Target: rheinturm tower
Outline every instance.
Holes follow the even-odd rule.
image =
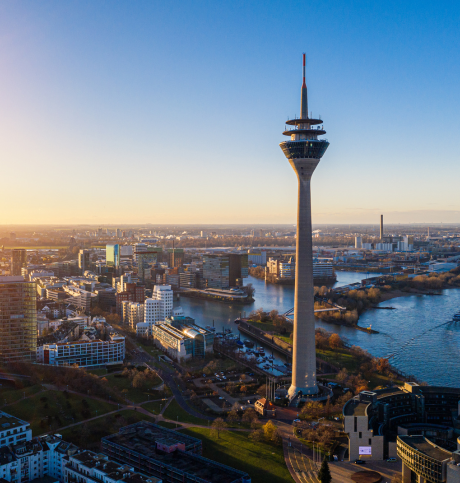
[[[308,108],[307,88],[305,78],[305,54],[303,54],[303,82],[301,90],[300,118],[287,121],[288,126],[294,126],[283,132],[290,140],[282,142],[280,146],[295,172],[298,180],[296,263],[293,343],[292,383],[288,393],[291,399],[297,395],[309,395],[318,393],[316,377],[315,327],[312,243],[311,204],[311,178],[314,171],[329,145],[327,141],[317,137],[325,134],[322,125],[322,120],[309,117]]]

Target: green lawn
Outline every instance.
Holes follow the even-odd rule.
[[[10,406],[4,408],[5,412],[29,422],[31,426],[32,431],[35,436],[42,433],[49,431],[50,426],[55,429],[99,415],[116,410],[117,406],[107,403],[94,400],[70,393],[67,400],[63,392],[59,391],[46,391],[35,395],[30,398],[21,400]],[[88,407],[85,407],[81,401],[86,400]],[[46,401],[41,399],[46,397]]]
[[[44,388],[39,384],[21,389],[14,389],[7,386],[0,388],[0,404],[2,405],[6,403],[10,404],[24,398],[24,392],[26,397],[30,396],[37,393]]]
[[[165,421],[160,421],[159,420],[158,425],[164,427],[168,429],[175,429],[179,427],[180,429],[181,425],[181,424],[172,423]]]
[[[253,443],[248,437],[248,433],[229,431],[222,431],[219,439],[210,436],[210,430],[202,428],[187,428],[179,431],[203,440],[203,456],[218,462],[246,472],[251,476],[252,483],[292,483],[292,478],[285,464],[282,447],[276,447],[263,443]]]
[[[118,432],[121,427],[129,425],[144,420],[154,423],[154,418],[150,418],[134,410],[122,410],[120,412],[103,417],[59,432],[65,441],[71,442],[77,445],[86,447],[99,443],[102,437]]]
[[[131,402],[140,403],[146,401],[150,399],[157,399],[162,396],[159,396],[158,391],[147,390],[135,388],[131,388],[131,381],[126,377],[116,377],[116,375],[107,375],[106,378],[110,387],[115,388],[120,395],[124,398],[128,398]],[[152,387],[153,387],[161,383],[161,379],[159,377],[152,383]],[[122,393],[123,390],[127,390],[127,392]]]
[[[208,425],[208,421],[204,419],[198,418],[189,414],[180,407],[176,400],[172,400],[164,412],[163,417],[170,420],[188,423],[200,425]]]
[[[167,399],[163,399],[165,400],[159,401],[149,402],[142,405],[142,408],[147,410],[157,415],[159,414],[162,408],[164,408],[166,403]]]
[[[344,367],[348,370],[349,373],[358,371],[358,362],[356,358],[351,354],[345,350],[337,349],[333,351],[329,350],[317,349],[316,353],[317,353],[318,358],[335,365],[341,369]]]

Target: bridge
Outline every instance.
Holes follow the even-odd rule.
[[[315,313],[321,312],[342,311],[346,311],[346,308],[338,305],[338,304],[328,302],[328,300],[317,295],[313,298],[315,298],[315,302],[320,302],[326,305],[330,306],[330,308],[318,309],[314,310]],[[292,321],[292,317],[294,313],[294,308],[291,308],[291,309],[282,314],[281,315]]]

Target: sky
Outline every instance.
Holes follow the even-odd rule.
[[[459,2],[397,1],[197,1],[44,1],[3,0],[0,7],[0,223],[95,223],[295,223],[298,181],[279,147],[286,119],[299,115],[302,53],[306,52],[309,110],[322,117],[330,146],[312,177],[312,223],[377,223],[382,212],[387,223],[460,223],[459,183],[460,123],[459,81],[460,77],[460,6]]]

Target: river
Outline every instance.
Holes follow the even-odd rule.
[[[381,303],[380,306],[393,307],[397,310],[368,310],[359,318],[359,325],[363,327],[371,326],[380,334],[372,334],[347,327],[316,320],[316,326],[337,333],[351,345],[357,345],[378,357],[391,357],[390,362],[400,370],[430,384],[456,387],[460,385],[460,323],[451,322],[454,314],[460,311],[460,289],[443,290],[443,296],[410,296],[397,298]],[[237,333],[237,325],[232,322],[239,316],[261,307],[266,311],[276,309],[282,314],[293,307],[294,287],[268,284],[261,280],[250,277],[244,282],[253,284],[255,290],[255,303],[245,306],[228,305],[216,302],[182,297],[175,305],[181,305],[186,315],[193,317],[200,326],[215,325],[218,331],[225,327],[230,327]],[[341,286],[360,281],[368,276],[366,273],[352,272],[337,272],[338,279],[335,286]],[[276,357],[279,363],[284,362]]]

